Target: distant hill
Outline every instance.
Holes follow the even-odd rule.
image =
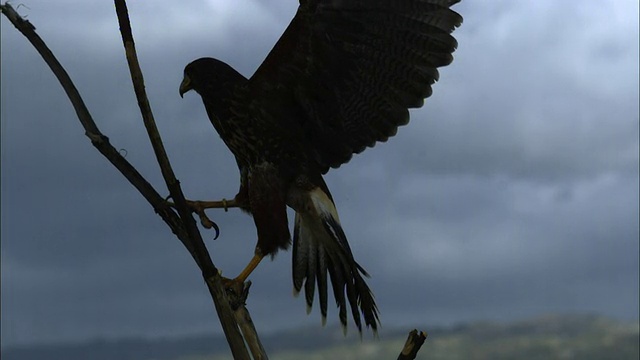
[[[505,324],[490,322],[481,322],[430,330],[428,338],[417,359],[433,360],[444,359],[450,360],[551,359],[570,359],[593,360],[597,359],[636,360],[640,357],[639,343],[640,337],[638,324],[624,324],[607,318],[591,315],[562,315],[545,317]],[[177,339],[131,339],[95,341],[77,344],[44,345],[24,347],[10,347],[2,350],[2,360],[215,360],[230,359],[227,344],[222,336],[202,335]],[[263,342],[271,359],[289,360],[298,359],[372,359],[396,359],[410,329],[386,332],[380,341],[367,340],[360,342],[357,336],[343,337],[340,328],[315,328],[284,332],[262,337]]]

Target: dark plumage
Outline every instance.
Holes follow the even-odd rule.
[[[311,308],[317,283],[323,321],[327,312],[327,277],[331,281],[341,323],[346,326],[347,301],[358,330],[362,329],[361,313],[365,324],[376,331],[378,324],[378,311],[371,292],[363,278],[369,274],[354,260],[330,193],[322,177],[331,167],[336,168],[364,149],[395,135],[397,128],[409,122],[408,108],[420,107],[432,91],[431,86],[438,78],[437,68],[449,64],[457,44],[451,33],[462,21],[461,16],[448,8],[459,0],[302,0],[296,15],[278,42],[252,77],[248,80],[224,62],[208,58],[198,59],[186,66],[179,94],[193,89],[201,95],[208,115],[218,133],[235,156],[241,175],[240,191],[235,199],[240,207],[252,214],[258,233],[256,256],[274,255],[279,249],[287,249],[290,243],[286,206],[293,208],[296,213],[293,242],[293,283],[297,293],[304,286],[307,305]]]

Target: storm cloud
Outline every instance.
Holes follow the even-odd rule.
[[[633,0],[565,2],[550,1],[519,2],[505,1],[465,2],[454,7],[466,20],[454,34],[460,43],[453,64],[445,69],[423,109],[412,110],[411,122],[393,138],[357,156],[326,177],[357,260],[368,270],[385,327],[419,322],[427,326],[479,319],[508,320],[547,313],[593,312],[625,319],[638,318],[638,148],[639,114],[638,2]],[[191,257],[144,200],[90,144],[59,84],[29,43],[3,18],[1,22],[2,247],[2,345],[51,341],[76,341],[95,337],[170,336],[217,330],[219,326],[208,292]],[[297,1],[236,1],[190,1],[188,6],[167,1],[131,2],[128,9],[151,104],[171,160],[187,196],[194,199],[230,198],[237,192],[238,176],[234,160],[209,123],[200,100],[190,94],[181,99],[177,92],[184,65],[200,56],[216,56],[250,77],[294,16]],[[114,10],[110,2],[30,0],[17,10],[32,22],[75,81],[100,128],[160,192],[166,192],[138,112],[129,77]],[[260,332],[302,326],[321,326],[317,310],[307,317],[303,300],[292,297],[289,253],[282,252],[272,261],[265,261],[251,277],[253,284],[248,306]],[[234,276],[251,257],[256,238],[252,219],[236,211],[209,213],[222,228],[221,238],[207,241],[214,260],[227,276]],[[329,307],[329,323],[336,323],[336,310]]]

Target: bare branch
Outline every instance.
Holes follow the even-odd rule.
[[[258,360],[267,360],[268,357],[264,348],[259,338],[256,330],[249,313],[245,306],[245,303],[249,293],[251,282],[249,280],[243,284],[238,284],[234,287],[228,289],[228,293],[231,306],[244,338],[251,352],[253,359]]]
[[[187,206],[184,195],[172,169],[157,128],[145,90],[144,79],[139,65],[129,19],[128,12],[125,0],[115,0],[115,6],[123,42],[136,96],[146,129],[152,145],[164,179],[176,206],[179,215],[189,236],[195,259],[202,271],[206,283],[209,288],[225,334],[235,359],[249,358],[245,345],[225,296],[225,292],[219,274],[210,257],[190,210]]]
[[[1,11],[32,44],[40,54],[58,79],[70,100],[85,131],[92,143],[127,179],[145,198],[168,225],[189,251],[200,268],[211,295],[234,358],[239,359],[249,359],[249,355],[228,302],[221,278],[209,255],[190,211],[187,207],[183,193],[171,168],[154,121],[144,89],[143,79],[138,63],[130,27],[125,0],[115,0],[115,3],[126,53],[138,101],[144,121],[165,181],[178,210],[178,215],[150,184],[109,142],[108,138],[102,134],[93,120],[80,95],[67,73],[44,42],[37,34],[33,25],[24,19],[8,4],[0,5]]]
[[[109,138],[102,134],[95,123],[79,93],[68,74],[44,42],[35,31],[35,27],[28,21],[23,19],[8,3],[0,5],[1,11],[24,36],[30,41],[57,78],[70,100],[81,124],[85,130],[85,134],[96,148],[105,156],[146,199],[169,226],[174,233],[182,240],[187,238],[186,234],[177,215],[152,186],[109,142]]]

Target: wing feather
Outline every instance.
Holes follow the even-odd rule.
[[[346,162],[355,154],[395,135],[398,127],[409,122],[408,108],[421,107],[432,92],[431,85],[439,79],[437,68],[450,64],[457,42],[450,34],[462,21],[461,16],[449,8],[459,0],[353,0],[313,1],[302,1],[296,15],[280,39],[248,83],[250,99],[254,108],[259,108],[273,125],[292,132],[308,150],[308,156],[316,161],[323,173]]]

